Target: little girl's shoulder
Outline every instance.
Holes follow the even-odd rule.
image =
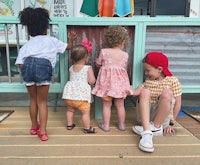
[[[105,57],[106,59],[107,55],[108,57],[110,53],[111,53],[109,49],[110,48],[103,48],[102,50],[101,48],[100,55],[101,57]]]
[[[86,64],[82,66],[85,68],[91,67],[91,65],[90,64]]]
[[[110,49],[108,48],[103,48],[102,50],[101,48],[101,53],[104,54],[110,51]]]
[[[83,69],[86,73],[88,70],[88,69],[92,67],[91,65],[84,65]]]

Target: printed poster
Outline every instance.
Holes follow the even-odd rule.
[[[52,17],[72,17],[73,15],[73,10],[74,0],[25,0],[25,7],[29,7],[28,6],[35,8],[38,7],[42,7],[47,9]]]

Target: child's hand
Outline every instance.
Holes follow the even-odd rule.
[[[134,95],[135,93],[135,92],[133,88],[132,87],[131,94],[133,96],[136,96]]]
[[[74,41],[77,37],[77,33],[73,31],[69,33],[68,34],[68,39],[72,41]]]
[[[68,44],[66,49],[68,49],[68,50],[72,48],[73,44],[73,42],[77,37],[77,36],[76,32],[72,31],[73,32],[69,32],[68,35]]]
[[[163,131],[164,133],[165,134],[174,134],[175,132],[174,128],[173,127],[169,125],[168,127],[167,125],[166,129],[165,127]]]

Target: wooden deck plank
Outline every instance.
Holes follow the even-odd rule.
[[[18,146],[28,145],[32,146],[37,145],[47,146],[66,145],[76,144],[76,145],[80,144],[81,145],[87,144],[88,145],[109,145],[111,144],[116,145],[129,145],[138,144],[139,138],[137,135],[125,135],[127,136],[121,135],[115,135],[111,136],[109,135],[83,136],[79,135],[77,136],[73,135],[69,136],[59,136],[57,135],[48,137],[51,139],[49,141],[44,143],[40,143],[39,139],[36,137],[38,136],[32,137],[29,135],[25,136],[18,136],[14,137],[10,136],[0,136],[0,147],[3,146],[9,146],[13,145]],[[184,138],[179,136],[175,136],[171,137],[155,137],[154,140],[154,144],[157,145],[165,145],[167,146],[172,145],[170,146],[178,145],[182,146],[193,145],[200,145],[199,141],[196,137],[186,136]]]
[[[69,145],[57,146],[49,146],[45,145],[45,146],[40,145],[36,146],[1,146],[0,154],[0,158],[11,157],[17,157],[22,158],[20,157],[35,158],[52,157],[69,158],[78,157],[83,158],[81,157],[96,158],[102,158],[111,157],[116,158],[120,155],[121,155],[125,158],[133,158],[137,156],[141,156],[149,158],[148,157],[150,156],[155,158],[160,157],[177,157],[182,158],[186,157],[190,158],[195,157],[200,158],[200,145],[172,145],[174,146],[158,145],[157,144],[154,146],[155,150],[154,153],[150,154],[145,153],[141,151],[138,151],[138,149],[137,145],[133,144],[133,145],[128,144],[126,145],[118,145],[120,146],[114,144],[106,145],[93,145],[95,144],[90,145],[78,144],[79,145],[73,144],[67,144]],[[176,148],[175,150],[173,149]]]
[[[57,165],[59,161],[59,165],[67,165],[65,164],[74,165],[103,165],[101,164],[108,165],[132,165],[136,164],[140,165],[147,164],[148,161],[148,165],[174,165],[174,164],[181,165],[199,165],[200,159],[195,157],[189,158],[188,157],[184,158],[177,157],[172,158],[166,157],[167,158],[160,157],[156,159],[153,157],[152,159],[151,157],[147,158],[142,157],[126,158],[126,159],[118,157],[119,158],[52,158],[42,158],[38,159],[32,158],[17,158],[11,157],[13,158],[9,158],[1,159],[1,163],[7,165],[41,165],[39,164],[48,165]]]
[[[12,107],[15,111],[10,117],[0,124],[0,160],[1,164],[12,165],[22,165],[26,164],[33,165],[37,164],[52,165],[58,164],[60,165],[64,164],[77,165],[101,165],[124,164],[128,165],[137,164],[146,164],[150,165],[163,164],[177,164],[186,165],[190,164],[195,165],[199,164],[200,160],[200,140],[178,123],[175,124],[176,135],[170,136],[164,136],[154,137],[154,146],[155,150],[154,153],[147,153],[143,152],[138,149],[139,136],[133,133],[132,129],[132,125],[136,124],[135,119],[135,108],[127,108],[127,114],[126,123],[127,129],[123,132],[119,131],[116,127],[117,120],[116,111],[112,110],[111,128],[110,132],[106,133],[98,129],[97,134],[90,135],[82,133],[82,126],[80,113],[77,112],[75,119],[77,126],[73,131],[67,131],[65,127],[66,123],[65,118],[65,107],[60,107],[57,112],[52,112],[52,108],[49,108],[49,113],[48,126],[47,128],[49,136],[49,141],[45,142],[41,142],[38,137],[29,135],[30,121],[28,111],[28,107]],[[91,125],[96,126],[102,120],[94,120],[94,115],[92,111],[91,118]],[[12,109],[9,107],[0,107],[2,109]]]
[[[57,127],[59,128],[53,127],[47,127],[49,137],[54,137],[65,136],[63,137],[72,136],[85,136],[88,134],[83,133],[83,129],[82,127],[78,127],[74,128],[75,129],[71,131],[67,131],[65,128],[65,126],[61,127]],[[109,136],[137,136],[132,130],[132,126],[130,127],[126,127],[126,131],[121,132],[115,127],[111,127],[110,132],[104,132],[100,130],[100,129],[96,127],[97,131],[96,135],[92,134],[88,136],[98,136],[103,135],[108,137]],[[0,133],[0,137],[4,136],[9,137],[9,136],[18,137],[16,136],[23,137],[30,136],[29,133],[29,128],[22,128],[20,127],[16,128],[11,128],[8,127],[4,128],[0,128],[1,129]],[[172,135],[166,135],[167,137],[170,136],[177,136],[179,137],[183,136],[183,137],[187,136],[191,136],[191,133],[187,130],[183,128],[175,128],[176,132],[176,134]]]

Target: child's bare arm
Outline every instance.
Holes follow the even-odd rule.
[[[177,96],[176,98],[175,96],[175,103],[173,111],[173,117],[170,121],[172,125],[167,126],[164,130],[164,133],[167,134],[171,134],[175,133],[175,131],[173,127],[172,126],[174,123],[174,121],[178,115],[179,112],[181,107],[181,96]]]
[[[77,37],[77,36],[76,32],[73,31],[69,33],[68,36],[68,43],[66,49],[68,49],[68,50],[72,48],[73,46],[73,42]]]
[[[175,98],[175,103],[173,111],[173,118],[176,119],[176,117],[177,117],[179,112],[181,108],[181,95],[176,97]]]
[[[90,85],[94,85],[96,81],[96,80],[92,67],[89,67],[88,70],[88,82]]]
[[[139,87],[135,89],[133,89],[133,96],[139,96],[143,88],[144,87],[139,86],[141,87]]]

